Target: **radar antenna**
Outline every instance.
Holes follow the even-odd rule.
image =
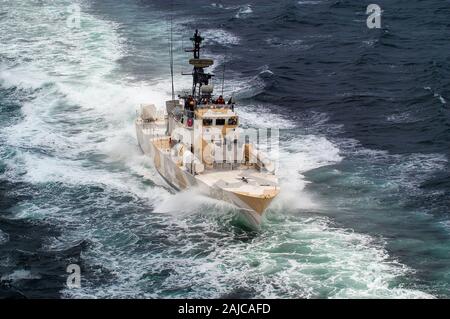
[[[193,78],[192,95],[198,99],[202,98],[201,97],[201,87],[204,85],[209,85],[209,81],[213,75],[205,72],[203,69],[213,65],[214,61],[210,59],[201,59],[200,56],[201,45],[203,38],[196,28],[194,35],[190,39],[193,43],[193,48],[184,50],[187,52],[193,52],[193,59],[190,59],[189,63],[194,66],[192,74]]]

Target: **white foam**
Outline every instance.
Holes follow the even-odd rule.
[[[9,235],[1,230],[0,231],[0,245],[5,243],[9,241]]]
[[[147,178],[155,179],[157,175],[152,173],[151,169],[143,165],[145,160],[144,156],[132,158],[134,162],[129,164],[131,170],[138,174],[143,174],[131,178],[129,172],[112,172],[108,170],[91,167],[86,167],[78,161],[66,160],[58,158],[43,157],[29,154],[23,154],[22,159],[27,170],[21,179],[35,184],[51,182],[77,186],[86,185],[96,185],[114,191],[119,191],[123,193],[130,193],[142,198],[146,198],[156,203],[169,195],[163,188],[156,188],[143,185],[142,182]],[[138,162],[140,158],[143,162]]]
[[[380,41],[377,39],[368,39],[370,40],[366,40],[362,41],[363,45],[368,47],[372,47]]]
[[[235,16],[237,18],[245,18],[249,16],[249,15],[253,13],[253,12],[252,8],[250,4],[242,6],[241,6]]]
[[[240,118],[241,124],[246,126],[250,126],[254,128],[262,128],[291,129],[296,127],[296,123],[287,117],[280,114],[275,114],[271,109],[266,106],[262,105],[241,105],[236,110]]]
[[[224,8],[223,4],[217,3],[212,3],[211,6],[213,7],[220,8]]]
[[[172,196],[166,198],[156,205],[154,207],[154,212],[158,213],[182,216],[197,214],[200,212],[205,212],[211,215],[218,215],[227,211],[231,211],[236,210],[234,206],[223,201],[220,201],[204,195],[196,188],[192,188],[185,191],[179,192]]]
[[[164,248],[158,252],[140,252],[136,254],[129,250],[121,259],[109,250],[100,253],[100,259],[96,257],[93,261],[100,262],[115,273],[114,281],[98,286],[85,286],[81,289],[64,291],[65,297],[75,298],[98,297],[109,297],[148,298],[155,297],[218,298],[237,291],[248,290],[257,298],[355,298],[359,297],[376,298],[432,298],[431,295],[412,289],[391,286],[391,282],[411,271],[390,259],[385,250],[366,236],[349,231],[333,228],[326,218],[315,217],[296,220],[284,220],[280,223],[270,223],[270,227],[249,243],[238,240],[232,235],[226,236],[215,225],[208,222],[196,223],[196,227],[191,227],[189,221],[166,227],[161,233],[164,239]],[[156,275],[155,279],[144,279],[149,276]],[[86,255],[88,261],[93,257]],[[162,279],[157,278],[165,272]],[[284,238],[280,242],[277,238]],[[142,285],[135,284],[142,281]]]
[[[205,39],[205,43],[209,44],[222,45],[230,46],[231,45],[235,45],[239,44],[240,40],[237,36],[228,31],[221,29],[208,29],[203,31],[202,30],[202,35]]]
[[[254,76],[244,77],[240,74],[228,74],[228,76],[231,76],[231,79],[225,81],[225,89],[224,93],[228,95],[233,94],[236,98],[241,100],[251,98],[263,92],[267,86],[273,81],[273,73],[266,64],[258,69],[258,73]]]
[[[431,92],[435,98],[438,98],[441,103],[441,104],[446,105],[447,103],[446,99],[440,94],[434,90],[430,87],[424,87],[424,89]]]
[[[105,186],[156,200],[152,195],[164,197],[166,192],[163,188],[149,192],[148,188],[142,187],[142,181],[130,179],[128,173],[114,173],[87,165],[86,153],[90,155],[97,153],[107,155],[109,162],[121,162],[133,172],[142,176],[152,177],[151,168],[145,168],[143,158],[136,144],[132,119],[139,104],[150,101],[161,104],[169,95],[167,80],[155,84],[145,83],[137,83],[131,84],[111,81],[106,78],[116,66],[116,62],[123,54],[120,38],[116,36],[114,24],[96,19],[84,11],[83,15],[82,28],[68,31],[65,27],[65,21],[60,19],[56,13],[59,7],[66,8],[62,2],[54,8],[50,6],[39,12],[40,17],[50,22],[45,24],[49,37],[34,37],[34,41],[20,45],[7,46],[9,51],[0,53],[21,56],[18,52],[25,52],[35,60],[22,62],[17,66],[2,65],[0,73],[0,82],[2,86],[33,90],[34,99],[24,104],[21,110],[24,117],[23,121],[1,131],[10,146],[23,149],[17,153],[21,160],[13,159],[10,167],[14,167],[16,171],[6,172],[11,178],[24,179],[33,183],[58,182],[75,185],[92,184]],[[33,32],[28,23],[35,18],[36,12],[23,10],[14,24],[2,20],[2,27],[23,34]],[[34,150],[39,150],[48,154],[34,154]],[[16,24],[24,27],[16,31]],[[94,38],[95,33],[102,35]],[[45,53],[40,49],[46,47]]]
[[[304,178],[303,173],[320,167],[339,163],[342,159],[339,148],[324,137],[309,135],[299,136],[286,141],[280,141],[279,169],[277,173],[280,179],[281,193],[274,201],[273,208],[280,211],[288,210],[291,211],[300,209],[305,210],[317,209],[320,205],[312,196],[305,191],[305,187],[308,183]]]
[[[309,1],[305,0],[307,1],[298,1],[297,3],[301,5],[314,5],[322,3],[324,1]]]
[[[227,6],[222,5],[224,4],[218,3],[212,3],[211,6],[217,9],[225,10],[230,11],[237,11],[235,15],[235,18],[246,18],[252,14],[253,12],[252,5],[248,4],[239,5]]]
[[[84,12],[84,28],[72,33],[60,27],[63,6],[47,7],[36,14],[33,10],[11,10],[7,19],[0,22],[2,29],[11,34],[33,35],[32,26],[45,20],[48,30],[43,30],[47,37],[34,36],[36,43],[2,47],[0,53],[17,57],[22,51],[34,61],[20,61],[20,67],[5,66],[0,74],[2,85],[33,89],[34,99],[22,106],[24,121],[1,132],[8,134],[7,143],[19,151],[10,166],[17,170],[8,176],[36,184],[52,183],[72,186],[99,185],[109,194],[133,194],[130,205],[156,207],[152,213],[119,208],[112,217],[104,197],[90,194],[94,210],[87,216],[81,216],[82,207],[62,207],[68,203],[52,203],[40,206],[27,202],[17,207],[19,218],[45,218],[58,224],[64,230],[58,240],[60,245],[50,243],[47,248],[66,246],[78,240],[89,238],[93,245],[83,252],[83,261],[88,265],[100,265],[114,274],[114,279],[97,284],[85,282],[81,289],[63,291],[63,296],[72,297],[216,297],[241,289],[255,290],[258,297],[347,297],[358,296],[381,297],[429,297],[414,290],[389,287],[395,279],[409,272],[406,268],[390,260],[383,247],[373,242],[370,237],[334,227],[326,218],[314,216],[302,217],[297,210],[316,208],[320,204],[303,191],[306,184],[302,174],[311,169],[340,162],[339,148],[324,137],[312,135],[299,135],[281,144],[281,160],[280,179],[284,190],[268,217],[261,233],[250,240],[243,240],[226,226],[221,216],[233,209],[226,204],[203,197],[194,190],[172,195],[162,187],[144,185],[145,178],[157,184],[158,176],[146,157],[140,153],[135,140],[133,125],[134,111],[139,103],[150,101],[160,105],[169,96],[167,80],[133,84],[111,80],[110,76],[124,50],[114,24],[99,20]],[[247,106],[240,111],[244,119],[259,127],[277,126],[295,130],[296,124],[282,116],[257,107]],[[204,35],[227,45],[239,44],[239,38],[221,29],[212,29]],[[31,279],[37,277],[24,269],[3,276],[2,280]],[[156,279],[147,280],[145,276],[164,271],[170,274],[158,284]],[[248,85],[254,88],[262,77],[271,76],[267,68]],[[88,156],[100,156],[102,160],[91,161]],[[8,44],[17,43],[13,36]]]
[[[282,39],[277,37],[275,38],[270,38],[266,40],[267,44],[274,47],[286,49],[305,50],[309,49],[313,47],[313,45],[305,44],[305,41],[302,39],[293,39],[295,40],[287,39]]]
[[[9,281],[16,282],[22,280],[26,280],[39,279],[42,277],[39,275],[37,275],[30,272],[32,271],[20,269],[16,270],[9,274],[3,275],[1,276],[0,281]]]
[[[3,87],[7,88],[18,87],[26,89],[36,89],[41,87],[46,84],[51,83],[51,78],[41,72],[37,70],[30,70],[29,67],[23,67],[19,66],[15,68],[11,69],[4,65],[0,65],[0,83]]]
[[[438,153],[422,154],[423,153],[400,154],[392,154],[387,151],[368,149],[360,145],[358,141],[350,139],[340,140],[339,146],[343,151],[346,156],[357,162],[362,161],[371,165],[357,166],[360,170],[364,166],[364,175],[371,176],[383,177],[384,181],[383,187],[379,187],[377,191],[394,192],[398,192],[399,188],[405,193],[410,196],[415,195],[421,195],[423,191],[420,186],[439,172],[444,172],[448,163],[448,159],[446,155]],[[349,179],[348,183],[355,183]]]
[[[416,121],[416,119],[411,116],[410,112],[401,112],[403,113],[398,113],[392,114],[387,117],[387,121],[395,123],[410,123]]]

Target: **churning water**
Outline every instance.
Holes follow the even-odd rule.
[[[140,297],[169,298],[173,297],[374,298],[412,298],[449,297],[450,275],[450,173],[448,161],[450,148],[448,28],[449,2],[383,1],[383,29],[367,30],[365,9],[370,2],[330,1],[196,1],[172,6],[163,1],[79,1],[81,16],[80,28],[67,28],[68,1],[11,1],[0,2],[0,296],[57,297]],[[161,103],[170,96],[168,69],[168,14],[173,13],[176,38],[176,74],[189,69],[182,48],[190,44],[186,40],[197,26],[207,39],[204,49],[220,63],[226,62],[226,92],[235,92],[242,122],[253,127],[275,127],[280,129],[280,178],[283,191],[270,208],[259,232],[244,230],[236,220],[234,207],[196,194],[195,190],[177,194],[170,190],[138,148],[133,125],[137,104],[147,102]],[[81,289],[66,289],[66,267],[73,262],[82,266]],[[189,77],[177,76],[176,88],[189,88]]]

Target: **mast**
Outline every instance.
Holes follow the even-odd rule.
[[[192,96],[198,99],[202,98],[201,97],[201,87],[204,85],[209,85],[209,81],[213,75],[208,73],[205,73],[204,68],[211,66],[215,62],[210,59],[201,59],[200,56],[201,44],[204,38],[200,36],[198,29],[196,29],[194,35],[190,39],[193,43],[193,48],[185,50],[187,52],[193,52],[193,59],[190,60],[189,63],[194,66],[192,74],[193,78],[192,92]]]
[[[225,75],[226,59],[227,57],[226,52],[225,50],[225,55],[223,63],[222,82],[221,94],[223,97],[224,91],[224,87]]]
[[[171,14],[170,25],[170,47],[169,51],[170,55],[170,63],[171,81],[171,85],[172,101],[175,100],[174,80],[174,72],[173,53],[173,17]]]
[[[196,29],[194,35],[191,39],[194,43],[194,50],[193,48],[194,55],[194,59],[199,59],[200,57],[200,46],[203,39],[200,35],[198,31],[198,29]]]

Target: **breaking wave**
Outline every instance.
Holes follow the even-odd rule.
[[[14,62],[2,62],[0,76],[1,89],[22,90],[28,98],[20,103],[21,120],[1,130],[2,151],[14,150],[12,157],[2,159],[8,167],[1,177],[40,188],[39,192],[13,209],[14,219],[42,220],[56,228],[63,230],[59,236],[46,239],[45,251],[50,252],[77,246],[83,250],[83,287],[78,290],[62,289],[63,297],[203,298],[243,296],[261,298],[346,298],[361,297],[390,298],[419,298],[432,296],[416,290],[399,287],[395,283],[398,278],[410,274],[412,270],[391,258],[386,251],[383,243],[363,234],[335,226],[332,220],[319,214],[321,203],[306,191],[307,181],[303,174],[311,170],[341,162],[343,158],[339,145],[320,135],[295,133],[299,125],[288,117],[272,112],[270,106],[244,103],[238,110],[245,121],[256,127],[276,127],[286,131],[280,146],[280,175],[283,192],[269,211],[261,231],[256,233],[244,231],[234,223],[235,209],[224,203],[202,197],[194,189],[177,195],[167,188],[147,158],[141,154],[136,142],[133,125],[136,106],[140,103],[151,101],[161,105],[169,96],[169,84],[164,75],[152,78],[145,82],[127,81],[118,70],[127,49],[116,24],[87,13],[83,14],[82,29],[67,33],[60,14],[68,3],[47,5],[30,11],[27,3],[22,3],[15,13],[0,22],[4,34],[16,34],[34,41],[18,41],[14,38],[2,39],[6,45],[0,48],[0,55],[9,57]],[[273,73],[266,66],[250,79],[232,78],[230,83],[240,99],[248,99],[261,93],[270,83]],[[239,44],[239,37],[220,29],[209,29],[202,34],[210,41],[231,45]],[[5,275],[1,280],[17,280],[39,278],[24,268]],[[37,19],[48,22],[40,37],[32,26]],[[249,5],[238,9],[239,17],[253,13]],[[7,240],[7,235],[0,231],[0,244]]]

